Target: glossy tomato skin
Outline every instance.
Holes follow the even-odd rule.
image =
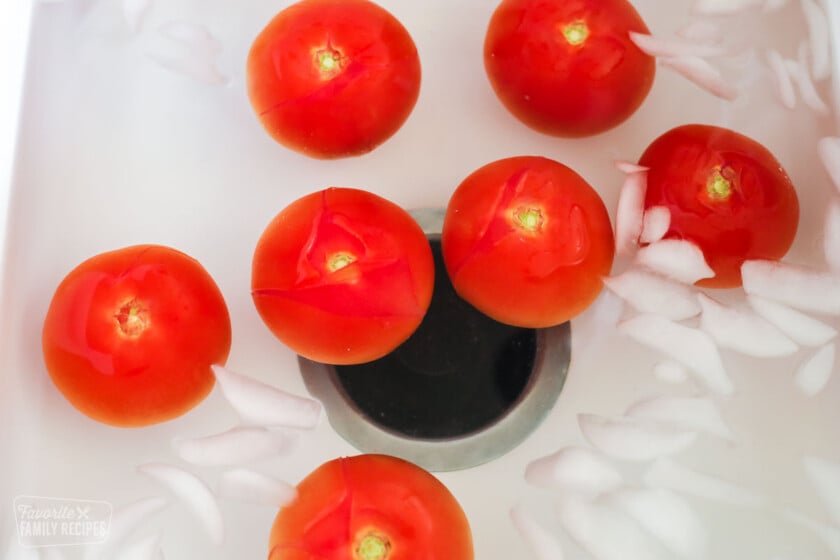
[[[409,116],[419,96],[421,68],[416,47],[408,32],[394,16],[376,4],[367,0],[302,0],[281,11],[259,34],[253,43],[247,59],[247,90],[253,109],[267,132],[278,142],[292,149],[316,158],[336,158],[360,155],[369,152],[396,133]]]
[[[539,328],[560,324],[579,314],[597,297],[603,286],[602,277],[610,273],[614,255],[614,240],[609,215],[599,195],[583,178],[563,164],[543,157],[519,156],[495,161],[476,170],[460,184],[451,198],[445,216],[441,241],[445,264],[453,285],[460,296],[485,314],[498,321],[522,327]]]
[[[434,282],[434,264],[429,242],[421,228],[406,211],[386,199],[360,189],[331,187],[305,196],[286,207],[268,225],[257,244],[252,263],[252,296],[257,309],[265,323],[278,338],[300,355],[316,361],[334,364],[364,363],[381,357],[394,349],[416,330],[430,305]]]
[[[671,214],[670,228],[666,234],[668,238],[688,239],[698,245],[715,274],[712,278],[700,280],[697,285],[713,288],[728,288],[741,286],[741,264],[748,259],[778,259],[784,256],[794,241],[799,221],[799,205],[796,191],[789,177],[772,153],[753,139],[728,129],[708,125],[692,124],[674,128],[653,141],[640,158],[639,164],[649,167],[645,206],[666,206]]]
[[[100,254],[81,263],[66,276],[56,290],[45,318],[42,334],[42,346],[46,367],[55,385],[76,408],[93,419],[113,426],[140,427],[176,418],[197,405],[212,389],[215,380],[210,366],[225,363],[231,346],[231,327],[228,311],[220,290],[205,269],[195,259],[168,247],[153,245],[137,245]]]
[[[271,532],[269,560],[319,559],[323,560],[470,560],[474,558],[471,531],[466,516],[455,498],[439,480],[423,469],[407,461],[386,455],[369,454],[332,460],[320,466],[299,483],[296,498],[278,512]],[[367,548],[359,550],[363,542]]]
[[[622,123],[638,109],[652,87],[655,73],[655,60],[634,45],[628,32],[649,33],[645,24],[628,0],[503,0],[491,17],[484,43],[484,62],[489,81],[500,100],[511,113],[531,128],[550,135],[565,137],[582,137],[604,132]]]

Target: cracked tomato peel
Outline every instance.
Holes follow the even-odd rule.
[[[220,290],[205,269],[194,259],[169,247],[154,245],[137,245],[99,254],[81,263],[62,280],[52,299],[43,325],[42,346],[45,364],[54,383],[72,405],[91,418],[110,425],[125,427],[146,426],[178,417],[200,403],[211,390],[215,379],[210,366],[225,363],[231,346],[231,325],[228,311]]]
[[[485,38],[484,60],[487,76],[496,94],[509,111],[528,126],[546,134],[565,137],[587,136],[606,131],[625,121],[641,106],[652,86],[655,74],[655,59],[638,48],[630,39],[629,32],[650,33],[643,20],[628,0],[503,0],[492,15]]]
[[[360,155],[372,150],[397,132],[408,118],[418,99],[421,79],[421,67],[416,47],[408,32],[394,16],[376,4],[367,0],[304,0],[293,4],[276,15],[254,40],[248,56],[246,68],[248,94],[254,111],[265,129],[276,141],[294,150],[316,158],[336,158]]]
[[[579,314],[597,297],[603,286],[602,278],[611,271],[614,253],[612,226],[605,206],[597,192],[577,173],[556,161],[536,156],[520,156],[495,161],[476,170],[459,185],[450,199],[444,221],[441,241],[445,264],[453,285],[460,296],[485,314],[498,321],[522,327],[539,328],[560,324]]]
[[[715,275],[697,282],[700,286],[712,288],[728,288],[741,286],[741,266],[746,259],[778,260],[785,255],[795,239],[799,221],[799,205],[796,191],[789,177],[779,162],[767,148],[749,137],[725,128],[708,125],[692,124],[674,128],[654,140],[641,156],[639,163],[648,167],[645,207],[662,206],[669,208],[671,217],[670,226],[664,237],[689,240],[698,246]]]
[[[252,297],[261,317],[274,334],[294,351],[312,360],[334,364],[364,363],[381,357],[394,349],[416,330],[430,305],[434,282],[434,265],[430,245],[422,229],[406,211],[390,201],[360,189],[332,187],[298,199],[279,213],[266,228],[257,245],[252,263]]]
[[[439,480],[423,469],[407,461],[386,455],[369,454],[331,460],[317,468],[298,484],[296,498],[280,510],[272,527],[269,544],[269,560],[472,560],[474,556],[471,532],[466,516],[455,498]]]

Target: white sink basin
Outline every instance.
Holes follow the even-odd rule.
[[[234,339],[228,367],[295,393],[307,394],[295,356],[266,330],[250,301],[248,272],[254,244],[268,221],[294,198],[331,185],[367,188],[408,208],[443,207],[457,184],[476,167],[500,157],[528,154],[545,155],[573,167],[600,192],[613,217],[623,175],[612,165],[613,159],[635,160],[651,140],[672,127],[693,121],[732,127],[762,142],[780,159],[798,188],[802,208],[800,232],[787,261],[823,267],[821,238],[824,208],[835,191],[817,156],[817,140],[838,133],[836,115],[819,115],[800,102],[793,111],[780,105],[764,55],[772,47],[791,59],[808,35],[799,0],[777,11],[706,20],[721,24],[728,43],[744,47],[745,54],[716,61],[742,90],[735,102],[721,101],[667,68],[659,67],[654,89],[640,110],[620,128],[590,139],[552,139],[525,128],[504,111],[485,79],[481,52],[484,29],[496,2],[486,0],[379,1],[406,24],[418,45],[424,70],[421,98],[408,122],[394,137],[367,156],[337,161],[314,161],[281,148],[265,135],[252,114],[244,92],[243,63],[252,38],[285,1],[153,0],[135,32],[126,23],[120,1],[70,0],[35,4],[13,179],[0,199],[10,209],[0,240],[5,238],[0,325],[0,557],[24,558],[12,514],[13,497],[23,495],[99,500],[119,508],[138,499],[168,494],[134,469],[148,460],[184,465],[213,487],[221,471],[182,464],[171,449],[171,439],[217,433],[237,421],[218,389],[198,408],[176,421],[140,430],[119,430],[94,423],[76,412],[49,382],[40,353],[40,327],[54,288],[72,267],[96,253],[136,243],[159,243],[173,246],[199,259],[219,283],[231,310]],[[564,492],[533,487],[523,477],[529,462],[572,445],[592,448],[579,429],[578,414],[620,417],[636,401],[655,396],[709,395],[737,439],[733,442],[703,434],[671,459],[688,468],[731,482],[760,497],[757,505],[741,506],[679,492],[701,521],[708,538],[705,558],[724,560],[790,558],[826,559],[839,556],[840,531],[802,463],[809,456],[840,464],[840,377],[836,373],[822,392],[811,398],[798,391],[792,380],[794,369],[814,351],[806,348],[789,359],[764,360],[723,352],[724,361],[737,389],[733,398],[718,398],[692,382],[666,383],[652,373],[663,357],[615,331],[619,300],[606,294],[572,325],[572,362],[561,396],[538,429],[512,451],[481,466],[437,474],[462,503],[474,530],[476,559],[531,558],[508,513],[518,503],[552,532],[571,560],[590,556],[562,524],[555,509]],[[222,502],[227,538],[221,548],[211,544],[188,509],[177,503],[152,517],[129,540],[160,531],[166,558],[265,558],[274,508]],[[171,21],[202,24],[223,46],[214,62],[225,83],[215,85],[157,63],[161,56],[183,62],[190,52],[157,31]],[[358,453],[324,421],[314,430],[300,433],[293,453],[257,467],[293,484],[326,459]],[[653,34],[669,36],[694,20],[689,1],[635,0]],[[651,463],[605,459],[622,474],[629,489],[641,485]],[[825,0],[836,35],[840,32],[840,7],[835,0]],[[828,79],[817,84],[827,102],[838,98]],[[83,557],[79,546],[54,549],[68,560]],[[714,294],[727,302],[744,297],[741,290]],[[599,539],[618,539],[605,525]],[[662,559],[668,550],[650,539]]]

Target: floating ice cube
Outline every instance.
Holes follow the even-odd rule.
[[[576,446],[569,446],[561,449],[553,454],[534,460],[527,465],[525,472],[525,479],[534,486],[559,488],[565,491],[574,491],[594,496],[617,489],[623,484],[623,479],[618,471],[596,453],[584,447]]]
[[[668,458],[660,458],[650,466],[643,476],[644,483],[652,487],[659,487],[721,503],[751,508],[760,507],[766,504],[766,499],[758,493],[712,475],[705,474],[686,467]]]
[[[618,329],[638,342],[657,350],[672,359],[688,367],[707,387],[720,394],[729,395],[734,392],[734,387],[724,367],[718,350],[712,338],[706,333],[698,329],[679,324],[659,315],[651,314],[641,314],[619,324]]]
[[[200,24],[183,21],[171,21],[164,24],[158,29],[158,33],[164,37],[177,42],[192,49],[196,54],[208,58],[212,58],[222,50],[222,44],[208,28]]]
[[[215,498],[206,484],[195,475],[181,468],[172,465],[161,463],[147,463],[136,467],[138,471],[154,479],[165,487],[184,504],[201,523],[212,543],[220,547],[224,539],[224,525],[222,515]]]
[[[675,454],[687,448],[694,443],[698,432],[677,428],[673,426],[639,418],[608,418],[592,414],[578,414],[578,421],[582,434],[593,446],[609,456],[618,459],[630,461],[648,461],[662,456]]]
[[[564,554],[559,540],[540,524],[521,506],[515,506],[510,511],[510,517],[514,526],[523,539],[535,558],[538,560],[563,560]]]
[[[641,269],[629,269],[619,275],[604,278],[604,283],[607,288],[621,297],[637,310],[642,312],[659,314],[675,320],[681,320],[698,315],[701,309],[693,289],[687,285]]]
[[[681,429],[701,432],[709,434],[731,441],[735,440],[733,433],[723,419],[720,411],[714,401],[708,398],[700,397],[661,396],[639,400],[632,404],[626,412],[627,416],[646,419],[666,424],[671,424]]]
[[[710,21],[699,20],[695,20],[682,27],[677,33],[678,36],[692,42],[711,43],[715,43],[719,41],[721,37],[721,30],[720,26]]]
[[[146,54],[149,58],[165,69],[178,73],[210,85],[223,85],[229,80],[218,69],[216,65],[219,54],[222,50],[222,45],[214,35],[203,25],[180,21],[172,21],[165,24],[158,29],[158,37],[163,38],[164,42],[159,42],[156,48]]]
[[[800,364],[795,373],[794,381],[797,387],[807,396],[814,396],[820,393],[830,380],[834,368],[836,349],[835,344],[831,343],[822,347]]]
[[[671,552],[683,558],[696,559],[705,559],[708,539],[707,532],[698,515],[683,498],[668,490],[661,488],[632,488],[619,491],[609,497],[609,502],[633,518],[641,527],[658,540]]]
[[[279,508],[292,501],[297,495],[295,487],[285,482],[261,473],[249,469],[239,468],[224,472],[220,477],[218,485],[218,495],[223,498],[233,500],[258,504],[268,505]]]
[[[650,55],[656,57],[672,58],[679,57],[701,57],[718,56],[726,54],[726,50],[722,46],[696,42],[692,42],[681,40],[668,39],[648,34],[631,31],[629,34],[631,39],[638,48]]]
[[[686,367],[683,365],[674,361],[666,360],[655,363],[653,368],[653,372],[656,378],[662,381],[673,384],[678,384],[687,381],[689,377],[689,373]]]
[[[658,58],[661,64],[675,71],[699,87],[715,96],[725,100],[735,100],[738,96],[738,91],[729,81],[724,78],[719,69],[700,56],[693,56],[684,55]]]
[[[784,62],[791,79],[797,86],[799,91],[801,100],[810,108],[819,114],[824,115],[830,113],[830,108],[822,98],[816,88],[808,68],[806,60],[791,60],[789,59]]]
[[[654,206],[648,208],[644,213],[642,231],[639,240],[641,244],[648,244],[656,242],[662,239],[670,227],[671,214],[669,209],[664,206]]]
[[[818,142],[818,153],[822,163],[838,192],[840,192],[840,137],[823,137]]]
[[[752,308],[760,315],[773,324],[797,343],[806,346],[822,346],[837,335],[838,331],[831,326],[785,305],[759,296],[749,295],[747,300]]]
[[[636,163],[624,160],[614,160],[614,164],[618,170],[626,174],[638,173],[648,171],[649,167],[640,165]]]
[[[617,207],[615,222],[615,242],[617,255],[628,255],[637,247],[643,224],[644,204],[646,185],[646,172],[641,171],[627,174],[621,187]]]
[[[814,0],[801,0],[801,5],[808,29],[808,42],[810,58],[810,66],[813,79],[820,80],[828,78],[831,73],[830,42],[830,34],[829,19],[821,6]]]
[[[731,349],[744,354],[756,357],[778,357],[794,354],[799,347],[789,338],[772,324],[750,310],[725,306],[702,293],[697,297],[702,308],[701,321],[701,328],[710,334],[719,346]]]
[[[227,83],[227,79],[216,67],[214,61],[199,57],[194,55],[174,52],[166,53],[151,52],[146,55],[153,61],[161,67],[174,73],[179,74],[210,85],[222,85]]]
[[[564,496],[557,507],[561,523],[571,537],[596,560],[655,560],[661,557],[652,541],[631,518],[611,507],[589,502],[576,496]]]
[[[833,315],[840,315],[840,276],[818,271],[812,268],[788,264],[776,261],[758,260],[744,261],[742,268],[743,288],[748,294],[763,297],[803,311]]]
[[[779,52],[772,48],[767,50],[766,55],[767,62],[772,74],[777,96],[784,107],[791,110],[796,107],[796,93],[785,60]]]
[[[295,395],[220,366],[213,366],[213,371],[225,397],[238,414],[244,423],[251,425],[274,427],[314,428],[320,421],[322,408],[320,403],[312,399]]]
[[[123,0],[122,5],[124,19],[129,29],[133,34],[140,30],[144,18],[151,6],[151,0]]]
[[[271,458],[289,453],[293,447],[295,440],[292,434],[286,431],[274,431],[262,428],[237,427],[222,433],[191,439],[177,439],[173,441],[173,446],[180,457],[190,463],[203,466],[215,466],[236,465]]]
[[[606,289],[601,292],[593,303],[581,314],[573,319],[573,327],[576,331],[576,336],[572,338],[572,349],[573,353],[585,348],[593,348],[599,352],[599,344],[615,334],[615,329],[624,309],[624,301],[612,291]]]
[[[660,273],[675,280],[688,284],[692,284],[701,279],[714,277],[714,272],[708,265],[700,248],[690,241],[678,239],[663,239],[639,249],[635,257],[635,263]]]

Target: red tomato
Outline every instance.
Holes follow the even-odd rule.
[[[271,531],[269,560],[446,560],[470,560],[474,558],[471,533],[467,518],[455,498],[441,482],[422,468],[398,458],[382,455],[361,455],[333,460],[320,466],[299,483],[295,500],[281,509]]]
[[[221,293],[209,274],[196,260],[171,248],[153,245],[138,245],[100,254],[80,264],[65,277],[56,290],[44,322],[42,344],[46,366],[56,386],[73,405],[91,418],[110,425],[126,427],[145,426],[178,417],[197,405],[212,389],[215,380],[210,366],[225,363],[231,344],[231,327],[228,311]]]
[[[630,39],[629,32],[649,33],[645,24],[628,0],[503,0],[490,19],[484,46],[485,67],[491,84],[497,95],[511,113],[530,127],[547,134],[566,137],[588,136],[613,128],[631,116],[643,102],[652,86],[655,72],[655,59],[640,50]]]
[[[579,314],[595,299],[603,287],[602,277],[610,273],[614,254],[613,235],[609,217],[603,201],[587,182],[572,170],[557,162],[543,157],[523,156],[499,160],[480,168],[463,181],[452,196],[445,216],[441,241],[445,264],[454,287],[460,296],[487,315],[501,322],[523,327],[539,328],[560,324]]]
[[[247,89],[253,109],[269,134],[278,142],[290,148],[316,158],[336,158],[363,154],[370,151],[396,133],[408,117],[418,99],[421,77],[421,68],[416,47],[407,31],[395,17],[377,5],[366,0],[303,0],[281,11],[255,39],[247,59]]]
[[[276,336],[296,352],[312,360],[335,364],[363,363],[379,358],[393,350],[416,330],[430,305],[434,281],[434,265],[430,245],[422,229],[404,209],[380,197],[362,190],[334,187],[302,197],[280,212],[262,234],[255,251],[252,270],[252,296],[261,317]]]
[[[765,147],[748,137],[727,129],[705,125],[685,125],[666,132],[649,146],[639,160],[640,164],[649,167],[645,206],[666,206],[671,214],[670,228],[665,237],[685,239],[693,242],[699,246],[716,276],[697,282],[701,286],[717,288],[741,286],[741,264],[748,259],[779,259],[788,251],[796,234],[799,218],[799,204],[794,186],[779,162]]]

